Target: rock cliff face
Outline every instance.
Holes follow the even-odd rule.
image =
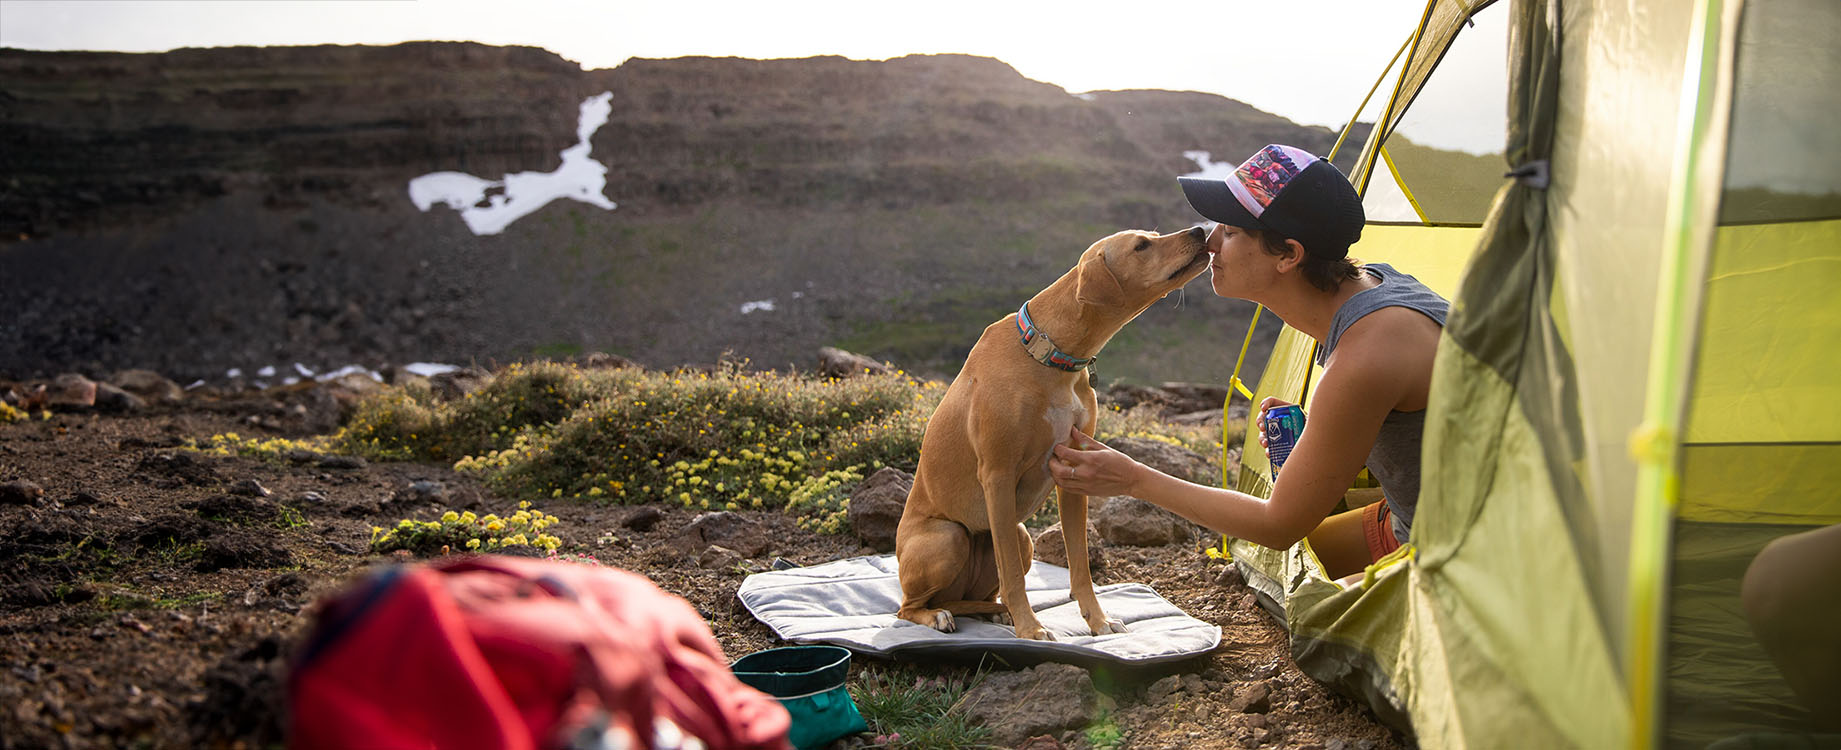
[[[607,349],[655,366],[748,357],[756,366],[810,365],[818,346],[833,345],[949,374],[983,328],[1064,272],[1090,242],[1123,228],[1175,231],[1195,222],[1172,178],[1197,168],[1182,152],[1204,149],[1229,162],[1270,141],[1326,152],[1335,137],[1212,95],[1147,91],[1073,95],[986,58],[935,55],[868,63],[837,58],[632,60],[614,69],[587,71],[542,49],[422,42],[402,46],[190,49],[160,54],[0,52],[0,375],[146,367],[189,378],[294,361],[316,368],[422,360],[468,363]],[[1161,304],[1113,342],[1103,373],[1153,379],[1224,379],[1249,305],[1212,298],[1201,281],[1177,305]],[[409,181],[432,172],[466,173],[487,181],[552,170],[584,134],[616,209],[557,199],[492,235],[474,235],[447,206],[419,211],[406,192]],[[578,134],[579,104],[605,91],[612,110],[606,124]]]

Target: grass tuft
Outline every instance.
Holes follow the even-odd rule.
[[[982,680],[982,673],[923,676],[914,670],[897,667],[862,669],[850,692],[871,731],[885,748],[989,748],[990,731],[982,726],[973,725],[957,707],[965,692]]]
[[[801,527],[827,534],[845,530],[849,495],[865,477],[888,465],[913,472],[927,420],[947,389],[944,383],[920,380],[900,372],[840,379],[744,370],[731,362],[712,371],[584,370],[568,364],[541,362],[508,367],[481,389],[461,399],[442,402],[420,387],[390,388],[362,403],[346,426],[326,442],[326,449],[378,459],[442,461],[480,477],[493,490],[517,499],[568,498],[625,504],[666,503],[701,509],[782,509],[798,517]],[[1163,424],[1147,414],[1101,410],[1098,437],[1146,436],[1191,448],[1212,459],[1220,455],[1220,429]]]

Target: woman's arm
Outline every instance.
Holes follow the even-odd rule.
[[[1334,508],[1364,464],[1384,420],[1425,364],[1413,360],[1417,347],[1401,346],[1384,334],[1388,323],[1411,322],[1390,320],[1392,311],[1419,316],[1406,308],[1391,308],[1369,315],[1350,328],[1336,354],[1336,364],[1325,372],[1303,434],[1287,461],[1269,500],[1233,490],[1199,485],[1158,472],[1074,430],[1067,444],[1056,446],[1050,461],[1051,476],[1065,489],[1094,496],[1128,494],[1153,503],[1215,531],[1277,549],[1288,547],[1313,531]]]

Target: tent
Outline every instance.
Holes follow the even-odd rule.
[[[1327,581],[1306,541],[1282,551],[1224,539],[1224,550],[1290,629],[1295,660],[1306,673],[1366,698],[1383,718],[1411,728],[1424,747],[1808,746],[1810,721],[1841,715],[1792,689],[1750,602],[1746,573],[1767,545],[1841,523],[1841,133],[1829,116],[1841,112],[1841,4],[1828,0],[1515,0],[1503,3],[1431,0],[1420,15],[1374,106],[1357,114],[1377,123],[1352,172],[1371,220],[1352,256],[1391,263],[1445,293],[1454,306],[1439,347],[1425,437],[1423,489],[1410,543],[1351,582]],[[1251,399],[1273,395],[1307,404],[1315,376],[1310,338],[1284,329]],[[1269,466],[1252,439],[1230,487],[1268,495]],[[1480,124],[1495,148],[1466,148],[1461,130]],[[1477,117],[1441,108],[1470,103]]]

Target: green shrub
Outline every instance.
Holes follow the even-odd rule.
[[[377,553],[405,550],[420,556],[470,552],[488,553],[515,546],[532,547],[553,552],[561,545],[560,538],[543,532],[559,521],[554,517],[530,508],[530,502],[520,502],[518,512],[504,518],[491,514],[482,517],[470,512],[447,511],[436,521],[421,522],[404,518],[392,527],[372,527],[371,550]]]
[[[784,507],[797,496],[805,501],[796,505],[822,526],[842,511],[849,490],[868,473],[887,465],[914,466],[926,418],[943,391],[941,384],[920,382],[899,374],[832,380],[768,373],[743,373],[731,368],[712,373],[647,373],[626,383],[615,395],[588,403],[552,429],[519,433],[508,446],[456,462],[457,470],[478,472],[494,489],[516,496],[605,498],[622,503],[665,502],[704,508]]]
[[[799,517],[801,526],[832,534],[844,528],[849,493],[868,475],[887,465],[912,471],[917,465],[926,422],[944,394],[945,383],[920,381],[903,373],[836,379],[767,372],[745,372],[730,363],[713,372],[580,369],[571,365],[544,362],[508,367],[480,390],[453,402],[438,402],[424,387],[392,388],[363,402],[345,428],[326,443],[330,449],[388,460],[452,461],[455,469],[474,474],[499,493],[524,499],[570,497],[625,504],[666,503],[705,509],[781,508]],[[1101,441],[1126,435],[1163,440],[1220,460],[1222,431],[1215,427],[1168,425],[1148,413],[1102,410],[1097,431]],[[281,447],[224,440],[224,449],[261,453]],[[1229,443],[1238,442],[1241,424],[1230,425]]]

